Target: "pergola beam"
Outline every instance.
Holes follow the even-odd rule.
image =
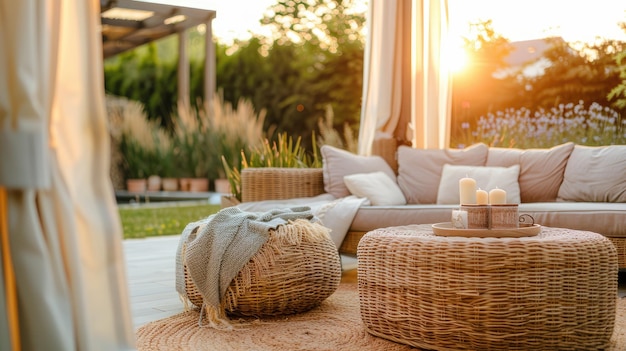
[[[203,24],[206,26],[205,41],[204,98],[207,113],[211,114],[210,104],[213,98],[216,87],[215,68],[216,55],[213,40],[212,22],[216,15],[216,11],[179,6],[185,1],[178,1],[167,4],[161,0],[157,3],[144,1],[130,0],[101,0],[101,15],[103,50],[103,57],[106,58],[173,34],[178,34],[179,38],[178,85],[178,100],[179,108],[189,109],[191,107],[190,100],[190,76],[187,33],[189,29]],[[133,10],[143,11],[148,17],[132,19]],[[113,18],[104,13],[110,10],[118,10],[117,18]],[[174,16],[185,16],[175,20]]]

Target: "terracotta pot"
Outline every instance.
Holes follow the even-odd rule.
[[[179,180],[176,178],[163,178],[161,179],[162,187],[163,191],[177,191],[178,189],[178,184]]]
[[[215,179],[214,182],[215,188],[215,192],[222,194],[230,194],[231,192],[231,188],[228,179]]]
[[[180,190],[183,191],[189,191],[190,189],[190,184],[191,178],[180,178],[179,180],[180,186]]]
[[[127,179],[126,181],[127,191],[132,192],[145,192],[147,188],[147,180],[145,179]]]
[[[148,191],[160,191],[161,189],[161,180],[160,176],[156,175],[152,175],[148,177],[147,182],[147,187]]]
[[[208,192],[209,182],[207,178],[191,178],[190,180],[189,187],[189,191],[192,192]]]

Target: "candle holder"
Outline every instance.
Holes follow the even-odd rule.
[[[458,229],[468,229],[468,215],[467,211],[461,210],[453,210],[452,213],[451,221],[453,228]]]
[[[490,205],[472,205],[464,204],[460,206],[462,211],[467,211],[467,229],[486,229],[490,228]]]
[[[491,205],[490,214],[490,229],[504,229],[517,228],[519,227],[518,204],[495,204]]]

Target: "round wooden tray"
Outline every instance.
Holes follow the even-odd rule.
[[[520,224],[520,228],[502,229],[454,229],[451,222],[445,222],[443,223],[437,223],[432,225],[433,233],[439,236],[475,237],[528,237],[538,235],[541,231],[541,226],[538,224],[527,225],[529,224]]]

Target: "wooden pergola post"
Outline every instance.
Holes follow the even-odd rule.
[[[188,112],[190,108],[190,98],[189,79],[190,73],[189,64],[187,36],[187,30],[184,30],[178,33],[179,38],[178,49],[179,47],[178,70],[177,74],[178,82],[178,100],[177,100],[179,115]]]
[[[212,21],[216,17],[215,12],[212,12],[206,24],[205,39],[205,53],[204,76],[204,99],[205,111],[209,117],[212,117],[213,113],[212,105],[216,89],[216,57],[215,46],[213,42]]]

